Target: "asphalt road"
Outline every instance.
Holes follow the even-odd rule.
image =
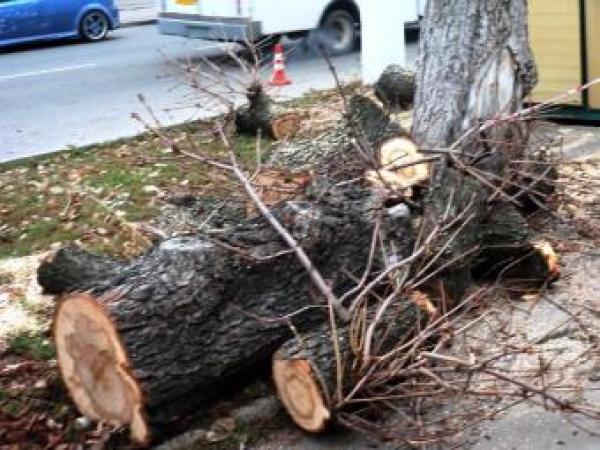
[[[133,112],[143,113],[143,108],[137,96],[142,93],[165,125],[182,122],[198,116],[210,114],[213,110],[203,103],[199,108],[189,108],[199,101],[176,73],[176,63],[187,60],[198,61],[204,56],[222,53],[214,43],[159,35],[154,25],[118,29],[109,40],[96,44],[74,43],[49,44],[18,48],[0,54],[0,162],[63,149],[72,145],[76,146],[100,142],[136,134],[142,131],[142,126],[130,117]],[[294,83],[276,92],[281,96],[297,96],[310,89],[333,87],[334,82],[323,60],[308,45],[299,44],[288,57],[288,71]],[[333,59],[342,79],[358,78],[360,74],[359,52]],[[225,70],[234,73],[240,70],[233,65],[224,65]]]

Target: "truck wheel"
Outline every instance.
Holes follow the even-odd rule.
[[[340,54],[347,53],[355,49],[358,37],[356,20],[352,13],[345,9],[333,9],[327,13],[321,23],[320,30],[324,36],[325,42],[332,54]]]
[[[86,13],[82,18],[80,24],[80,33],[83,39],[87,41],[99,41],[105,39],[108,33],[110,26],[108,18],[102,11],[93,10]]]

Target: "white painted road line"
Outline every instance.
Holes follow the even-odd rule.
[[[0,75],[0,81],[11,80],[21,78],[32,77],[56,73],[78,70],[98,66],[94,63],[88,63],[86,64],[82,64],[50,69],[21,73],[9,75]]]

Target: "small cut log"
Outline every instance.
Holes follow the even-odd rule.
[[[273,379],[280,399],[289,415],[300,428],[312,433],[323,432],[335,419],[335,405],[343,399],[334,399],[337,386],[336,358],[332,341],[332,332],[328,325],[324,324],[312,332],[289,340],[279,348],[273,357],[272,366]],[[387,312],[377,328],[374,337],[378,353],[382,354],[401,344],[414,333],[419,323],[419,305],[407,300],[406,303]],[[353,387],[363,374],[360,370],[360,345],[356,336],[352,336],[349,331],[353,327],[340,327],[337,332],[342,365],[343,394],[348,394],[348,387]],[[373,308],[367,315],[372,320],[374,313]]]

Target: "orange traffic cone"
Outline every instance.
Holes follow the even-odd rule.
[[[288,85],[292,83],[290,79],[287,76],[285,69],[283,48],[282,44],[279,43],[274,46],[274,55],[273,74],[269,82],[269,85],[274,86],[281,86]]]

